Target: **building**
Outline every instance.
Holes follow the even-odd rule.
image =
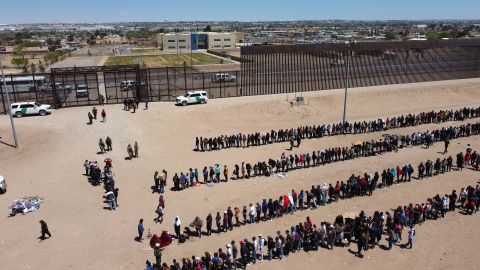
[[[238,39],[238,37],[242,37],[244,36],[237,33],[228,33],[206,32],[196,32],[194,33],[175,33],[159,34],[157,37],[158,46],[164,51],[191,50],[197,50],[204,49],[202,50],[214,49],[218,50],[227,49],[234,49]]]

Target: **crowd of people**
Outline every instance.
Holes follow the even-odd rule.
[[[315,224],[309,216],[302,222],[293,225],[285,232],[277,231],[275,235],[262,236],[262,234],[237,241],[232,241],[213,253],[205,252],[203,256],[193,256],[189,258],[184,258],[179,262],[175,258],[170,266],[157,258],[156,265],[147,261],[147,270],[153,269],[172,270],[235,269],[239,267],[246,269],[248,265],[253,264],[259,261],[276,259],[280,260],[284,257],[303,251],[318,251],[322,248],[330,250],[339,247],[348,247],[350,252],[361,258],[364,251],[377,246],[387,251],[396,246],[413,249],[413,241],[416,235],[415,226],[433,220],[444,218],[446,214],[460,209],[466,214],[471,215],[479,210],[480,202],[480,185],[475,187],[471,186],[462,189],[458,195],[456,190],[442,196],[438,194],[420,203],[410,203],[398,207],[394,210],[384,212],[380,210],[376,211],[370,217],[363,211],[353,218],[345,217],[339,215],[332,221],[325,221]],[[402,234],[408,228],[406,240]],[[382,243],[382,238],[386,239],[386,243]],[[356,250],[350,246],[356,244]]]
[[[222,135],[208,138],[200,137],[196,137],[195,142],[195,151],[205,151],[218,150],[236,147],[248,147],[289,141],[292,149],[296,141],[296,146],[300,145],[302,139],[320,138],[325,136],[329,136],[341,134],[352,134],[367,133],[391,129],[411,126],[415,126],[423,124],[438,123],[450,121],[462,121],[466,119],[476,118],[480,117],[480,107],[476,108],[465,108],[454,110],[445,110],[425,112],[414,114],[403,115],[390,118],[367,121],[362,121],[351,123],[347,122],[343,123],[326,124],[309,126],[301,126],[296,128],[273,130],[269,132],[257,132],[249,134],[244,134],[240,133],[232,135]]]
[[[296,189],[292,189],[290,193],[284,194],[276,198],[265,198],[255,203],[251,203],[242,207],[227,207],[223,213],[217,212],[214,217],[210,212],[205,219],[206,227],[206,231],[203,231],[203,220],[197,216],[194,221],[190,226],[196,230],[193,234],[187,226],[182,233],[179,227],[175,227],[175,235],[180,244],[193,235],[199,237],[203,234],[209,236],[214,232],[218,233],[230,231],[235,227],[272,220],[287,214],[291,214],[298,210],[315,209],[320,206],[324,206],[341,200],[348,199],[360,196],[371,196],[377,188],[383,188],[404,182],[410,182],[415,169],[411,164],[407,164],[389,167],[385,169],[380,174],[379,171],[370,174],[366,172],[362,175],[352,175],[344,181],[336,181],[336,183],[325,183],[322,185],[312,185],[310,190],[301,190],[297,193]],[[450,172],[452,168],[452,163],[444,170],[438,169],[434,166],[430,166],[424,171],[420,170],[424,163],[422,162],[417,166],[419,170],[417,179],[422,179]],[[465,165],[472,165],[472,162],[466,162],[463,153],[458,153],[456,166],[458,171],[463,169]],[[468,145],[465,155],[475,155],[476,161],[478,160],[477,154]],[[435,162],[429,159],[424,164],[436,164],[441,162],[439,157]],[[177,216],[174,224],[178,224],[179,217]],[[159,197],[161,202],[163,201],[163,197]],[[452,160],[451,156],[447,159]]]
[[[85,174],[84,175],[88,177],[88,181],[94,186],[98,186],[103,182],[105,193],[103,197],[108,205],[109,210],[115,210],[118,206],[118,195],[119,189],[115,185],[114,174],[112,170],[112,161],[109,157],[104,160],[105,166],[104,164],[103,172],[97,161],[91,161],[85,160],[83,165],[85,170]]]
[[[467,137],[480,134],[480,123],[471,123],[458,126],[452,126],[425,132],[415,132],[410,135],[390,135],[378,139],[355,144],[349,147],[338,147],[328,148],[322,151],[314,151],[311,153],[293,154],[287,155],[284,153],[278,158],[271,158],[267,161],[260,161],[252,164],[244,162],[234,165],[233,175],[230,175],[228,166],[217,164],[208,166],[204,166],[201,172],[203,176],[203,182],[200,182],[200,173],[198,168],[193,169],[191,168],[186,172],[175,173],[173,177],[173,190],[178,191],[198,185],[200,183],[211,185],[215,183],[226,182],[230,179],[248,179],[260,176],[269,176],[275,173],[285,173],[292,170],[324,165],[329,163],[376,155],[387,152],[395,151],[401,148],[412,146],[424,146],[428,148],[435,142],[443,141],[445,146],[444,153],[448,152],[448,147],[450,140],[461,137]]]

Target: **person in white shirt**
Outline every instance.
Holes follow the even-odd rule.
[[[408,240],[407,247],[411,249],[412,249],[413,245],[413,239],[415,235],[415,230],[413,226],[410,226],[410,230],[408,234]]]
[[[249,218],[250,224],[253,224],[255,221],[256,208],[255,207],[252,203],[250,203]]]

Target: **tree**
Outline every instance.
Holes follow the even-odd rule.
[[[209,25],[207,25],[204,31],[207,32],[211,32],[211,26]]]
[[[397,36],[395,32],[389,32],[385,33],[385,38],[388,40],[392,40],[397,39]]]
[[[67,39],[69,42],[73,42],[75,38],[75,36],[73,35],[68,35]]]
[[[433,41],[438,40],[440,39],[439,34],[440,33],[434,32],[430,32],[426,33],[427,40],[429,40]]]
[[[26,66],[28,64],[28,60],[24,58],[13,58],[11,61],[11,63],[17,67],[17,68],[22,66]]]

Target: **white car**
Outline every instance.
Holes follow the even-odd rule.
[[[5,178],[1,175],[0,176],[0,193],[2,193],[2,194],[6,192],[7,190],[7,186]]]
[[[182,105],[184,106],[188,104],[199,104],[197,103],[203,104],[207,102],[208,100],[208,95],[206,91],[195,91],[193,92],[188,92],[183,96],[178,96],[176,99],[176,104],[178,105]]]
[[[236,77],[227,73],[217,73],[212,77],[212,81],[215,82],[234,82],[236,79]]]
[[[88,85],[84,84],[78,84],[76,88],[76,97],[79,98],[83,97],[87,97],[89,96],[89,92]]]
[[[39,115],[44,116],[51,113],[53,111],[50,105],[45,104],[41,104],[37,102],[18,102],[20,103],[15,103],[11,104],[11,113],[17,117],[20,117],[28,115]]]

